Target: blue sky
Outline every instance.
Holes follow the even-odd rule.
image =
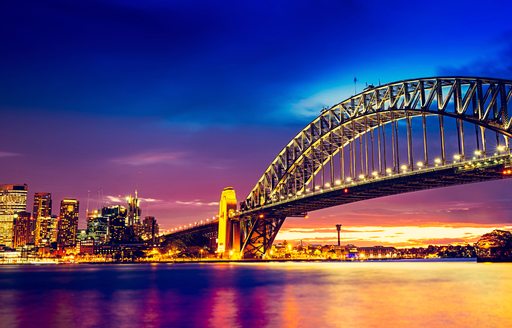
[[[31,191],[52,191],[57,201],[66,196],[78,197],[84,204],[88,194],[124,195],[136,188],[148,198],[159,200],[145,214],[156,214],[166,226],[215,214],[215,206],[184,206],[187,202],[206,204],[214,202],[225,185],[235,185],[241,198],[248,192],[277,152],[325,106],[329,106],[350,96],[354,91],[353,78],[358,77],[358,91],[368,82],[375,84],[416,77],[439,75],[474,75],[512,78],[512,41],[511,3],[506,1],[225,1],[11,1],[0,4],[0,111],[3,121],[0,137],[0,182],[27,182]]]

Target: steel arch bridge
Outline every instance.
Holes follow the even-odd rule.
[[[266,255],[286,217],[302,216],[311,211],[358,201],[413,191],[510,177],[512,173],[509,139],[512,135],[512,80],[469,77],[434,77],[398,81],[380,86],[370,86],[359,93],[325,110],[291,140],[274,159],[237,210],[224,209],[225,220],[219,219],[219,227],[224,224],[235,228],[227,228],[226,246],[240,249],[242,257],[262,258]],[[240,237],[241,245],[232,242]]]

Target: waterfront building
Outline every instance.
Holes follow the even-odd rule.
[[[91,237],[98,243],[104,243],[107,241],[108,227],[108,217],[104,216],[97,210],[87,213],[87,235]]]
[[[4,245],[7,247],[13,247],[13,235],[15,214],[26,210],[26,204],[28,188],[26,184],[21,185],[9,184],[0,185],[0,245]]]
[[[73,247],[76,245],[76,237],[78,229],[78,224],[79,204],[78,200],[74,199],[65,199],[61,201],[60,214],[58,222],[58,228],[57,245],[59,249],[63,249]]]
[[[155,243],[157,237],[159,232],[159,227],[156,220],[154,216],[146,216],[143,221],[143,239],[151,241],[153,243]]]
[[[80,248],[79,253],[83,254],[94,255],[95,251],[95,247],[96,243],[94,239],[95,238],[89,237],[84,238],[86,239],[80,240],[79,246]]]
[[[32,222],[31,213],[24,211],[22,211],[15,214],[14,215],[13,243],[13,248],[21,247],[27,245],[30,241],[32,237]]]

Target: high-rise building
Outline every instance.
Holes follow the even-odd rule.
[[[52,202],[51,193],[45,192],[36,192],[34,196],[32,220],[32,235],[31,242],[36,243],[37,236],[36,235],[38,218],[50,218],[52,215]],[[44,227],[44,221],[43,224]]]
[[[52,214],[52,202],[51,193],[45,192],[38,192],[34,194],[33,215],[34,218],[41,217],[50,217]]]
[[[31,213],[24,211],[14,214],[14,219],[13,242],[13,248],[20,247],[27,245],[31,241],[32,235],[32,222]]]
[[[79,202],[75,199],[62,199],[60,209],[60,214],[58,224],[58,228],[57,245],[59,249],[63,249],[72,247],[76,246],[76,239],[78,228]]]
[[[140,218],[141,213],[140,204],[140,200],[139,200],[137,191],[135,191],[135,195],[134,197],[131,195],[127,197],[128,207],[127,226],[133,226],[141,223]]]
[[[156,220],[154,216],[146,216],[143,221],[143,239],[146,240],[150,241],[154,244],[159,231],[159,227]]]
[[[102,208],[102,211],[101,215],[108,218],[108,243],[120,243],[126,240],[126,227],[127,209],[120,205],[111,206]]]
[[[36,219],[36,226],[34,234],[34,241],[35,245],[39,247],[50,246],[52,242],[56,242],[57,224],[58,220],[56,216],[50,217],[51,216],[44,217],[46,216],[41,216]]]
[[[86,231],[88,236],[94,239],[97,244],[105,243],[107,241],[108,227],[108,217],[101,215],[98,210],[87,213],[87,229]]]
[[[21,185],[8,184],[4,185],[0,185],[0,245],[4,245],[11,248],[13,246],[14,216],[15,214],[26,210],[26,204],[28,188],[26,184]]]

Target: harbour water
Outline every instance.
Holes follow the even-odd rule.
[[[72,327],[362,327],[512,327],[512,263],[499,263],[485,264],[468,261],[433,262],[429,261],[389,262],[313,263],[262,263],[158,264],[0,266],[0,327]]]

